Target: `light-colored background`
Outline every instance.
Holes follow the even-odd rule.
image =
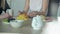
[[[25,4],[25,0],[7,0],[7,1],[10,6],[14,11],[14,15],[17,15],[19,10],[23,10]],[[51,3],[51,16],[52,16],[56,17],[57,15],[58,6],[57,3]],[[11,6],[9,2],[11,1]]]
[[[14,15],[17,15],[19,10],[23,10],[25,4],[25,0],[7,0],[7,1],[10,6],[14,11]],[[52,3],[51,6],[51,13],[52,15],[50,16],[55,16],[53,17],[57,16],[57,12],[58,6],[56,3]],[[26,31],[30,34],[29,32],[31,32],[35,34],[37,32],[31,31],[33,29],[29,28],[29,25],[27,30],[26,27],[21,29],[21,32],[23,32],[25,33]],[[12,29],[8,26],[6,27],[1,28],[3,29],[3,32],[4,32],[4,30],[10,31],[9,30],[12,32],[13,31],[15,31],[16,32],[15,29]],[[3,33],[0,33],[1,34],[5,34],[6,33]],[[19,31],[20,32],[20,29],[18,29]],[[14,33],[14,34],[17,34],[17,33]],[[21,34],[19,32],[18,34]],[[6,34],[8,34],[9,34],[9,33],[7,33]],[[10,33],[11,34],[13,34],[13,33]],[[10,3],[10,1],[11,1],[11,2]],[[29,31],[29,29],[30,29],[30,30]],[[1,30],[0,29],[0,31],[1,31]],[[5,32],[6,32],[7,31],[5,31]],[[40,33],[40,32],[39,31],[39,33]],[[24,33],[22,33],[22,34],[23,34]],[[12,30],[12,31],[11,31],[11,30]]]
[[[17,15],[19,10],[23,10],[25,4],[25,0],[7,0],[7,1],[11,8],[12,9],[14,10],[14,15],[16,16]]]

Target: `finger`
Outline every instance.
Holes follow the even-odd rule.
[[[33,17],[33,14],[31,13],[28,14],[29,17]]]
[[[33,14],[38,15],[38,12],[34,11],[36,12],[33,12]]]

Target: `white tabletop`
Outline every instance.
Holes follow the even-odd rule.
[[[45,34],[46,33],[47,34],[48,33],[49,34],[50,32],[49,31],[51,31],[53,28],[54,27],[53,25],[55,25],[56,23],[54,24],[54,22],[57,22],[57,21],[53,21],[53,22],[47,22],[47,23],[45,23],[45,26],[43,27],[42,32],[40,30],[34,30],[34,29],[32,29],[32,27],[31,27],[31,21],[26,22],[25,25],[22,27],[21,28],[14,28],[10,26],[9,24],[3,24],[1,25],[1,29],[0,30],[1,33],[22,33],[22,34],[41,34],[42,33],[42,34]],[[46,30],[52,28],[51,30]],[[52,27],[51,27],[52,26]],[[48,31],[48,32],[47,32]]]

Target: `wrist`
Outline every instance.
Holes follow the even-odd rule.
[[[23,11],[23,13],[27,14],[27,11]]]
[[[44,15],[45,17],[46,12],[42,11],[37,13],[39,14],[37,15]]]

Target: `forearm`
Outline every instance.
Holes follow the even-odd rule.
[[[0,19],[2,19],[10,17],[11,16],[7,13],[6,13],[2,15],[0,15]]]
[[[1,2],[1,6],[4,10],[5,6],[5,0],[2,0]]]
[[[46,12],[48,7],[48,2],[50,1],[46,0],[43,0],[42,9],[43,12]]]
[[[39,12],[39,14],[46,15],[47,10],[48,8],[48,4],[49,0],[43,0],[41,12]]]
[[[29,0],[26,0],[25,7],[24,8],[24,12],[28,12],[29,8]]]
[[[25,7],[23,11],[26,12],[28,12],[29,8],[27,7]]]
[[[0,15],[0,19],[4,19],[3,15]]]

